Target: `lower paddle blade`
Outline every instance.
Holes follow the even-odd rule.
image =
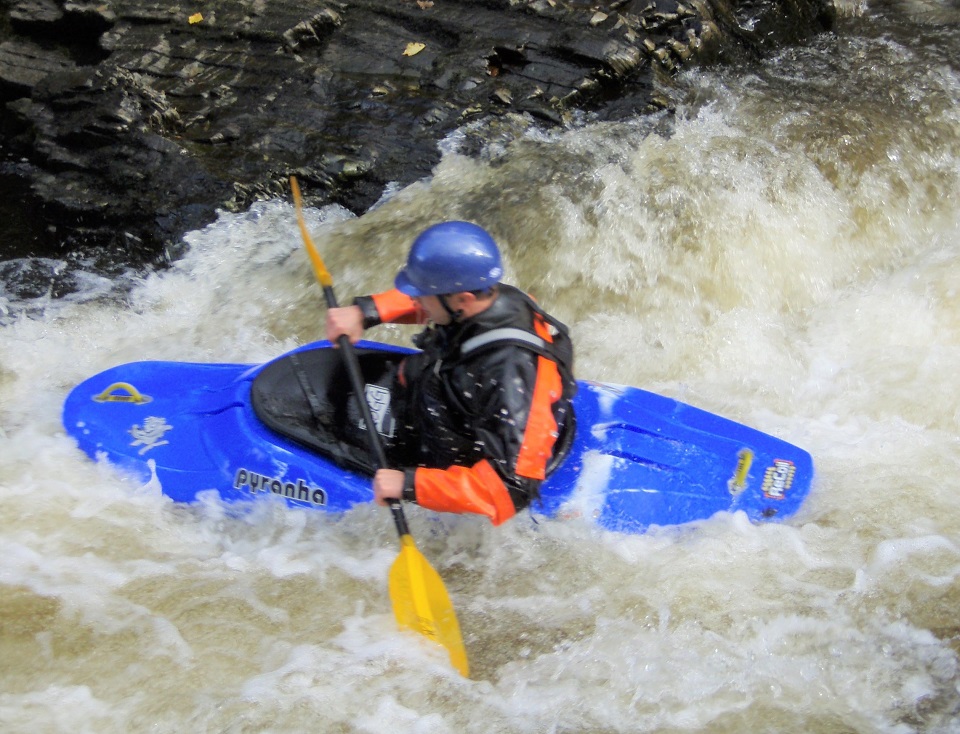
[[[457,618],[448,594],[441,578],[415,546],[412,536],[404,534],[401,538],[401,552],[391,568],[389,576],[389,590],[396,618],[400,626],[420,633],[447,649],[452,665],[465,677],[469,675],[469,666]]]

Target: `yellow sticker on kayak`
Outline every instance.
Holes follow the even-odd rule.
[[[750,449],[744,448],[737,453],[738,459],[734,474],[728,482],[728,489],[731,495],[737,496],[745,490],[747,479],[754,458],[754,454]]]

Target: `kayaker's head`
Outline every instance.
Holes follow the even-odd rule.
[[[412,246],[405,266],[396,276],[395,285],[398,290],[418,300],[429,318],[440,325],[480,313],[491,304],[503,272],[501,255],[493,238],[481,226],[463,221],[448,221],[429,227],[416,238]]]

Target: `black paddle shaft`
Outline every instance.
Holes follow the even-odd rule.
[[[353,390],[357,398],[363,419],[367,428],[367,433],[371,449],[377,464],[378,468],[388,468],[386,456],[382,443],[377,432],[365,393],[365,386],[357,356],[347,335],[340,335],[337,340],[348,374]],[[398,531],[401,536],[410,534],[400,500],[390,498],[388,502]],[[323,286],[323,292],[328,308],[338,308],[338,303],[332,286]]]

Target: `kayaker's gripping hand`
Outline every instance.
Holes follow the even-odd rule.
[[[373,486],[375,503],[381,506],[386,506],[388,499],[400,500],[402,496],[405,480],[405,475],[403,471],[388,469],[380,469],[374,474]]]
[[[360,308],[355,305],[328,309],[326,317],[326,338],[335,345],[340,335],[346,335],[352,343],[356,343],[363,336],[363,314]]]

